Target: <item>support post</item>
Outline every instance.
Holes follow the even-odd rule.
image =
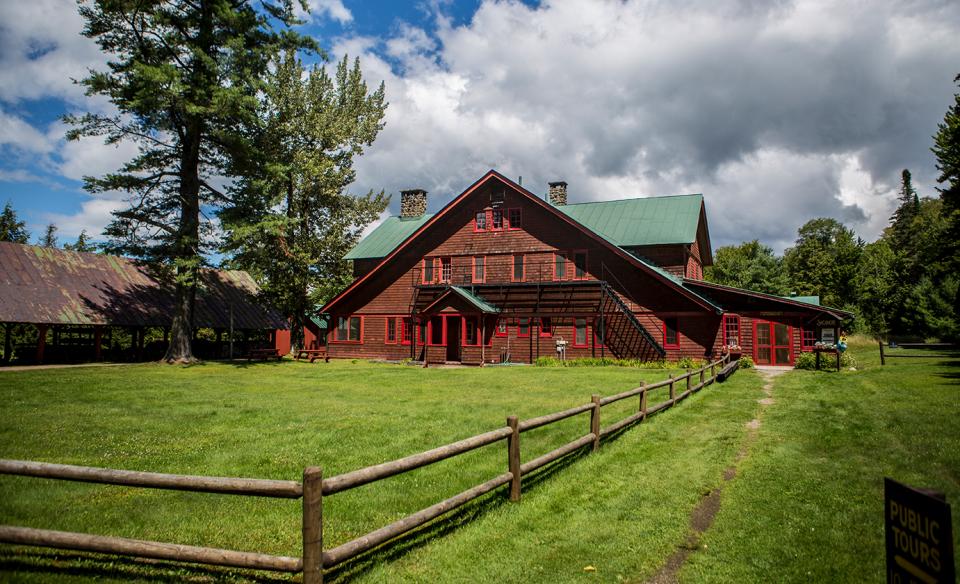
[[[519,425],[517,416],[507,416],[507,426],[512,429],[512,434],[508,438],[508,467],[512,477],[510,485],[510,501],[516,502],[520,500],[521,496],[521,468],[520,445],[520,438]]]
[[[688,368],[686,371],[686,390],[688,393],[691,389],[691,372]]]
[[[642,389],[640,393],[640,412],[642,413],[641,420],[645,420],[647,413],[647,391],[645,387],[645,383],[641,381],[640,386]]]
[[[322,526],[322,469],[318,467],[309,467],[304,470],[303,477],[303,500],[302,529],[303,545],[302,549],[303,579],[303,584],[322,584],[323,579]]]
[[[676,399],[675,390],[675,383],[672,374],[669,377],[669,396],[671,404],[675,403]]]
[[[48,329],[48,325],[42,324],[37,326],[38,336],[36,354],[36,361],[38,364],[43,363],[46,343],[46,334]]]
[[[3,359],[4,363],[9,363],[11,359],[12,355],[12,340],[11,333],[12,323],[4,323],[4,355]]]
[[[701,367],[699,375],[699,383],[701,390],[703,386],[705,381],[705,369]]]
[[[881,365],[885,365],[885,356],[883,342],[882,340],[878,339],[879,348],[880,354],[880,359]],[[8,331],[7,337],[9,340],[9,333]],[[9,325],[7,325],[8,330],[9,332]]]
[[[715,364],[711,363],[710,369],[711,371],[710,378],[711,376],[711,381],[715,379],[716,375],[715,372]]]
[[[594,435],[592,450],[595,451],[599,449],[600,443],[600,411],[601,407],[600,402],[600,396],[594,393],[591,397],[593,408],[591,411],[590,426],[590,430]]]
[[[94,328],[94,361],[100,362],[102,358],[102,347],[103,327],[100,325],[96,325]]]
[[[138,327],[136,330],[136,361],[141,362],[143,359],[144,340],[145,334],[145,327]]]
[[[836,354],[836,370],[839,372],[841,368],[841,352],[838,348]]]

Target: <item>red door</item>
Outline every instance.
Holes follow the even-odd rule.
[[[756,321],[754,327],[754,359],[757,364],[789,366],[793,364],[792,345],[792,331],[790,325],[776,322]]]

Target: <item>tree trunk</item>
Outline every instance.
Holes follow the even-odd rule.
[[[192,353],[192,331],[194,323],[194,311],[199,261],[199,201],[200,181],[199,177],[200,137],[202,133],[202,122],[194,119],[188,126],[183,143],[180,176],[180,219],[174,251],[177,266],[175,311],[171,327],[170,340],[164,359],[167,363],[190,363],[196,360]]]

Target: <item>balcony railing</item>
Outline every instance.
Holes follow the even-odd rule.
[[[521,262],[515,259],[523,256],[474,257],[428,258],[428,262],[433,261],[432,265],[421,264],[412,271],[413,286],[425,286],[444,285],[467,286],[519,284],[561,284],[569,282],[598,281],[586,270],[587,266],[577,264],[570,258],[566,258],[561,261],[532,260],[526,257]]]

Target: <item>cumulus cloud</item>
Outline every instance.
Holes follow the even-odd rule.
[[[545,192],[547,180],[566,179],[574,201],[686,192],[705,193],[715,246],[758,237],[780,249],[790,244],[800,223],[817,216],[833,216],[846,222],[866,238],[876,237],[889,216],[901,168],[911,168],[917,184],[933,184],[935,177],[930,138],[950,102],[959,54],[960,4],[937,1],[848,3],[801,0],[794,2],[546,2],[534,8],[518,2],[483,2],[469,23],[454,28],[441,13],[430,30],[404,25],[389,39],[343,38],[334,52],[361,56],[368,79],[386,81],[389,105],[386,130],[359,163],[359,189],[423,187],[432,191],[431,209],[440,206],[492,166],[537,192]]]
[[[353,16],[349,9],[347,9],[341,0],[308,0],[309,14],[303,13],[299,3],[294,3],[294,8],[298,15],[302,20],[318,20],[324,18],[330,18],[341,24],[352,22]]]

